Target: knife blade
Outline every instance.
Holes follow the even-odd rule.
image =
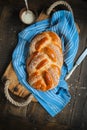
[[[87,55],[87,47],[82,54],[80,56],[76,62],[74,66],[70,72],[66,75],[65,80],[69,79],[69,78],[73,72],[77,67],[77,66],[81,65],[80,64],[84,59]]]

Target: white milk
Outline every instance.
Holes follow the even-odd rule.
[[[26,24],[32,24],[30,23],[34,22],[35,18],[35,16],[32,11],[28,10],[26,11],[24,11],[21,15],[21,20]]]

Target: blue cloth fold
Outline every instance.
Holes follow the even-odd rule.
[[[51,18],[34,23],[36,24],[31,25],[26,28],[21,32],[18,35],[18,43],[13,53],[12,57],[12,61],[14,69],[18,78],[19,82],[29,90],[35,97],[39,102],[51,116],[54,116],[60,112],[66,105],[70,100],[71,96],[69,92],[68,85],[66,81],[64,79],[67,73],[72,69],[75,57],[77,53],[78,49],[79,41],[79,37],[78,33],[74,20],[73,16],[70,11],[61,10],[63,11],[58,11],[52,14]],[[29,44],[30,44],[33,37],[38,34],[44,31],[52,31],[57,33],[60,37],[62,41],[62,45],[64,57],[64,63],[62,69],[60,80],[58,86],[55,88],[46,92],[38,91],[31,87],[28,83],[26,79],[27,79],[26,68],[26,59],[28,52],[29,48]]]

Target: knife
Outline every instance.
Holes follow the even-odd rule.
[[[80,64],[84,59],[87,55],[87,47],[82,54],[80,56],[76,62],[74,66],[70,72],[66,75],[65,80],[69,79],[69,78],[73,72],[77,67],[77,66],[81,65]]]

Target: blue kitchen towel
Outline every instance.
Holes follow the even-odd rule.
[[[26,28],[21,32],[18,35],[18,43],[13,53],[12,57],[12,61],[14,69],[18,78],[19,82],[29,90],[35,97],[39,102],[51,116],[54,116],[60,112],[66,105],[70,100],[71,97],[69,92],[68,85],[64,79],[67,73],[72,69],[75,57],[78,50],[79,41],[79,37],[78,33],[73,16],[71,12],[63,10],[62,10],[54,13],[53,14],[51,17],[51,18],[37,22],[32,25],[31,25]],[[58,86],[55,88],[46,92],[39,91],[31,87],[28,83],[26,79],[27,79],[26,68],[26,58],[28,53],[29,47],[29,45],[34,36],[45,31],[52,31],[57,33],[60,37],[62,41],[62,45],[64,57],[64,63],[62,69],[60,80]]]

